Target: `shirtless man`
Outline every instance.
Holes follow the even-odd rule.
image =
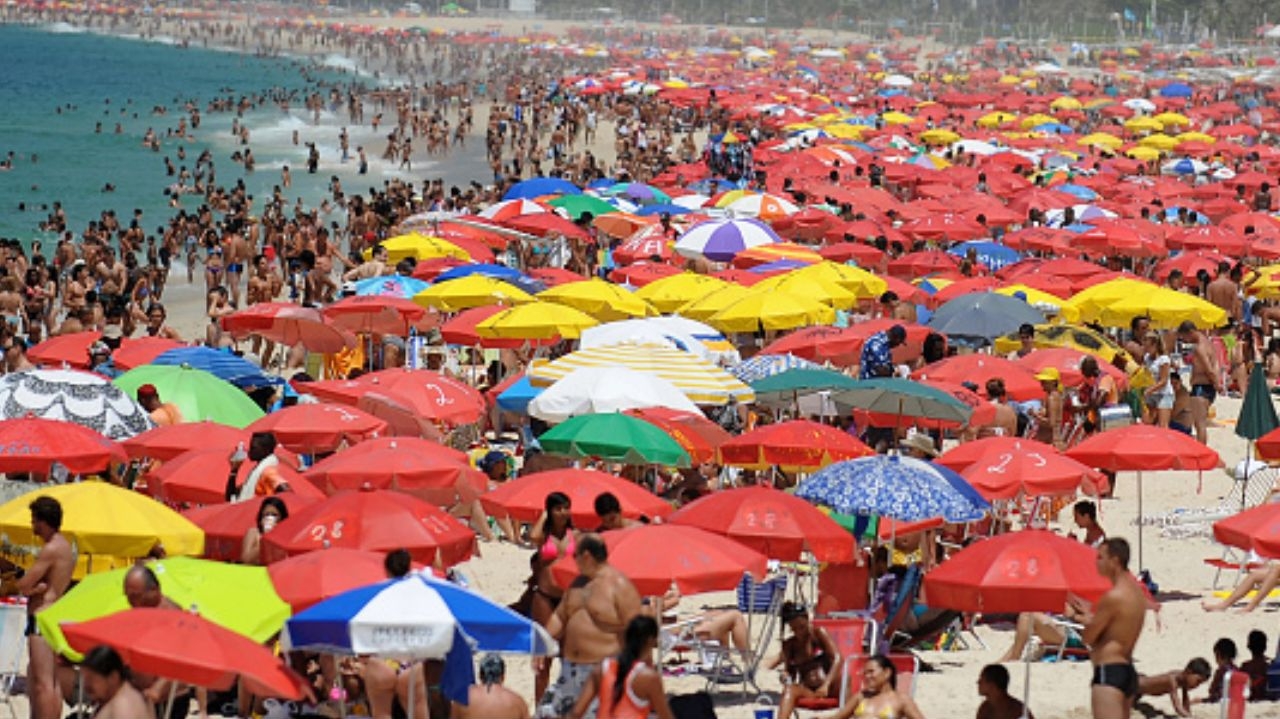
[[[226,260],[226,283],[231,295],[231,300],[234,305],[240,306],[241,294],[241,279],[245,269],[252,258],[252,251],[237,228],[228,231],[223,241],[224,256]]]
[[[1128,719],[1139,691],[1139,677],[1133,665],[1133,651],[1145,622],[1146,596],[1128,569],[1130,552],[1128,542],[1121,538],[1109,538],[1098,547],[1096,562],[1099,573],[1111,582],[1111,588],[1090,611],[1085,602],[1074,596],[1069,599],[1065,613],[1067,619],[1083,623],[1082,640],[1090,649],[1090,657],[1094,670],[1091,686],[1093,719]]]
[[[104,644],[91,649],[85,657],[83,664],[85,689],[90,698],[97,703],[98,708],[94,715],[95,719],[133,719],[155,715],[152,707],[148,706],[142,694],[128,681],[128,670],[118,652]]]
[[[95,274],[99,283],[98,294],[104,306],[119,301],[127,283],[127,269],[117,256],[113,248],[105,247],[102,259],[95,267]]]
[[[453,702],[450,716],[454,719],[525,719],[529,718],[529,709],[523,697],[502,685],[505,678],[505,664],[498,654],[488,654],[481,660],[479,668],[479,683],[470,687],[467,705]]]
[[[206,345],[215,349],[230,346],[232,342],[230,336],[222,332],[221,319],[235,312],[235,307],[230,304],[228,292],[224,287],[218,286],[209,291],[207,298],[209,324],[206,331]]]
[[[356,281],[390,274],[387,263],[388,253],[385,247],[380,244],[373,248],[370,259],[343,274],[342,278],[344,282]]]
[[[641,597],[632,582],[607,563],[607,548],[602,538],[595,534],[585,534],[578,540],[574,555],[580,574],[569,587],[547,626],[547,631],[561,643],[561,675],[539,702],[536,715],[543,719],[564,716],[572,709],[591,673],[605,658],[615,656],[621,650],[623,635],[628,622],[641,611]],[[595,717],[594,707],[586,716]]]
[[[1180,324],[1177,331],[1178,341],[1194,344],[1190,389],[1195,437],[1202,443],[1206,443],[1208,414],[1218,392],[1222,390],[1221,374],[1218,361],[1210,338],[1196,328],[1193,322],[1187,320]]]
[[[995,407],[995,413],[994,420],[988,425],[979,429],[978,437],[995,436],[1001,436],[1012,437],[1017,436],[1017,412],[1008,404],[1006,388],[1003,379],[993,378],[988,380],[985,387],[989,400]]]
[[[26,632],[30,657],[28,672],[31,719],[57,719],[61,716],[62,696],[55,671],[55,654],[47,642],[37,633],[34,614],[56,602],[66,591],[70,583],[75,562],[70,544],[60,532],[62,509],[60,503],[52,497],[39,496],[29,505],[33,533],[42,541],[43,545],[34,563],[18,582],[18,592],[28,597],[28,619]]]
[[[1230,278],[1231,264],[1222,260],[1218,265],[1216,278],[1207,285],[1205,292],[1205,299],[1224,310],[1230,319],[1237,322],[1241,319],[1242,304],[1237,283]]]

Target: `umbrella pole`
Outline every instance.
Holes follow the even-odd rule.
[[[171,680],[171,682],[163,716],[167,719],[171,714],[175,699],[177,683]]]
[[[408,684],[407,714],[410,719],[415,718],[414,708],[416,695],[415,686],[415,676],[421,664],[416,663],[410,668]],[[345,717],[345,710],[343,715]]]
[[[1143,499],[1142,472],[1138,470],[1137,475],[1138,499],[1138,563],[1139,571],[1145,569],[1143,554]]]
[[[1029,699],[1030,691],[1031,669],[1032,662],[1023,656],[1024,670],[1023,710],[1022,717],[1029,716]]]

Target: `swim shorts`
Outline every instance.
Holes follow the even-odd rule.
[[[541,719],[553,719],[568,715],[576,703],[582,689],[589,680],[592,672],[599,664],[570,662],[562,659],[560,676],[547,690],[538,705],[535,716]],[[596,719],[596,701],[592,705],[584,715],[584,719]]]
[[[1091,686],[1107,686],[1120,690],[1127,697],[1137,697],[1139,685],[1137,672],[1133,665],[1128,662],[1095,666]]]

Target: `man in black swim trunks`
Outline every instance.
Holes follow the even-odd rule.
[[[1065,613],[1067,618],[1085,624],[1081,637],[1089,649],[1094,670],[1091,686],[1092,716],[1096,719],[1128,719],[1138,692],[1138,675],[1133,665],[1133,651],[1143,627],[1147,603],[1143,590],[1128,569],[1130,550],[1126,540],[1112,537],[1104,540],[1098,548],[1096,561],[1099,573],[1113,585],[1091,610],[1083,600],[1073,596],[1069,599]]]

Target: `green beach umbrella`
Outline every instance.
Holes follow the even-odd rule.
[[[628,464],[657,464],[687,467],[690,463],[690,456],[676,441],[656,426],[630,415],[616,413],[584,415],[574,417],[545,432],[537,439],[545,452],[576,457],[595,457]]]
[[[585,214],[590,214],[594,217],[617,212],[618,208],[594,196],[581,194],[579,195],[565,195],[551,200],[546,204],[565,210],[572,220],[578,220]]]
[[[208,420],[242,429],[263,416],[264,412],[239,388],[207,372],[184,365],[145,365],[129,371],[114,380],[113,384],[133,397],[141,386],[151,384],[156,388],[162,402],[175,404],[181,412],[184,421],[191,422]]]
[[[878,378],[855,381],[852,386],[832,392],[832,399],[840,406],[861,409],[876,413],[892,414],[902,417],[961,422],[967,422],[972,413],[971,407],[945,391],[916,382],[897,378]]]
[[[291,613],[290,606],[279,597],[265,567],[237,565],[191,558],[175,557],[148,563],[159,579],[162,594],[183,609],[194,612],[216,624],[261,643],[278,633]],[[126,568],[87,576],[53,605],[36,616],[40,632],[54,650],[75,662],[83,658],[69,647],[60,628],[61,624],[87,621],[128,609],[129,605],[123,591]]]
[[[1239,436],[1251,441],[1255,441],[1280,426],[1280,420],[1277,416],[1262,364],[1256,363],[1251,373],[1234,432]]]
[[[824,369],[790,369],[750,383],[751,388],[755,391],[757,402],[780,401],[791,401],[798,395],[824,391],[833,391],[858,388],[858,381],[835,371]]]

